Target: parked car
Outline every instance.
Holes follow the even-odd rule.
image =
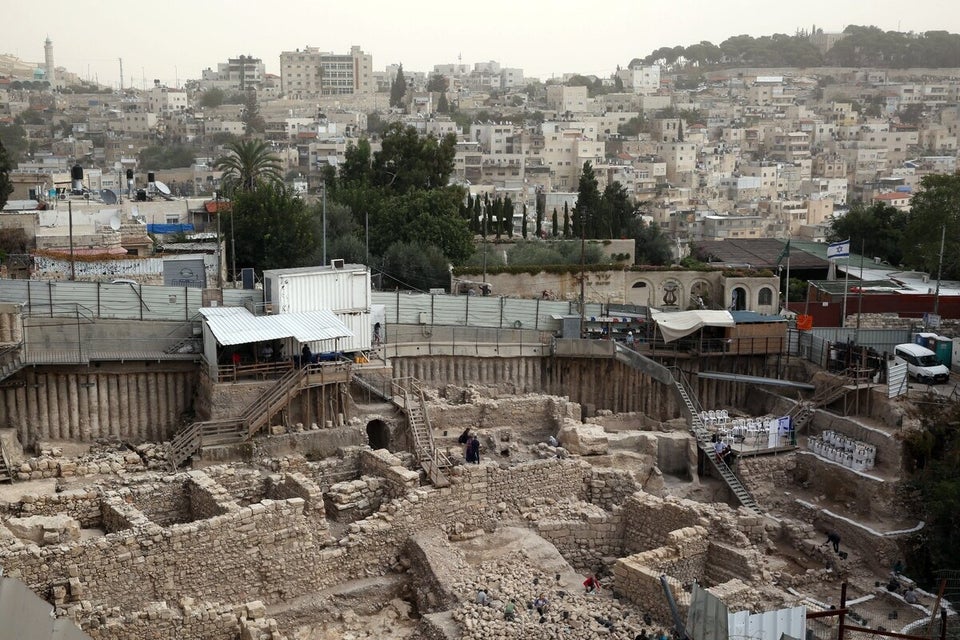
[[[949,378],[949,369],[939,362],[934,352],[922,346],[910,343],[896,345],[894,352],[896,363],[906,363],[909,376],[922,383],[931,384],[945,383]]]

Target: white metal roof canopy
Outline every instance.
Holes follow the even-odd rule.
[[[226,346],[291,338],[301,343],[329,340],[350,337],[354,335],[331,311],[324,310],[265,316],[256,316],[244,308],[228,307],[209,307],[199,309],[208,327],[221,345]]]

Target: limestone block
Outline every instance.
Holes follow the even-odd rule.
[[[561,445],[573,454],[582,455],[605,455],[608,451],[608,438],[602,427],[595,425],[568,423],[563,424],[558,435]]]
[[[6,523],[7,528],[19,538],[33,542],[39,545],[80,540],[80,527],[78,522],[73,518],[63,514],[51,516],[31,516],[24,518],[10,518]]]

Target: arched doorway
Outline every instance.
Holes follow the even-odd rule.
[[[366,429],[369,446],[373,449],[389,449],[390,433],[389,428],[383,420],[375,419],[368,423]]]
[[[737,287],[733,289],[731,305],[731,310],[742,311],[746,309],[748,303],[746,290],[742,287]]]

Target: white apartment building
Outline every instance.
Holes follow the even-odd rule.
[[[540,153],[542,164],[550,169],[553,175],[553,183],[558,190],[576,189],[583,165],[587,161],[596,164],[605,157],[604,143],[588,135],[582,128],[562,128],[556,123],[543,123],[544,146]]]
[[[479,143],[481,149],[485,152],[492,155],[506,154],[510,152],[515,129],[515,125],[508,123],[497,123],[475,124],[471,125],[470,134],[470,139]]]
[[[547,108],[562,113],[566,112],[577,113],[587,111],[588,92],[586,87],[582,86],[548,85],[546,88],[546,96]]]
[[[697,157],[697,144],[682,142],[670,142],[657,144],[657,155],[665,160],[667,181],[674,184],[689,184],[692,174],[696,167]]]
[[[847,203],[848,191],[848,182],[846,178],[831,178],[817,177],[803,180],[800,187],[800,194],[808,198],[828,198],[833,201],[835,205],[844,205]]]
[[[147,104],[147,110],[152,113],[165,115],[176,112],[185,110],[189,107],[186,90],[172,89],[162,86],[155,86],[146,94]]]
[[[372,66],[372,55],[364,53],[359,46],[353,46],[348,54],[338,54],[320,51],[316,46],[290,52],[282,52],[280,57],[281,69],[281,84],[283,93],[288,96],[303,97],[330,96],[374,93],[376,89]]]
[[[622,82],[625,90],[634,94],[644,94],[655,93],[659,90],[661,81],[661,69],[660,65],[637,65],[626,69],[622,69],[618,72],[618,76]]]
[[[259,88],[266,76],[265,66],[260,58],[256,58],[252,56],[240,56],[236,58],[231,58],[225,63],[218,63],[216,72],[209,68],[203,70],[199,84],[202,89],[217,88],[226,91],[244,91],[249,88]]]

